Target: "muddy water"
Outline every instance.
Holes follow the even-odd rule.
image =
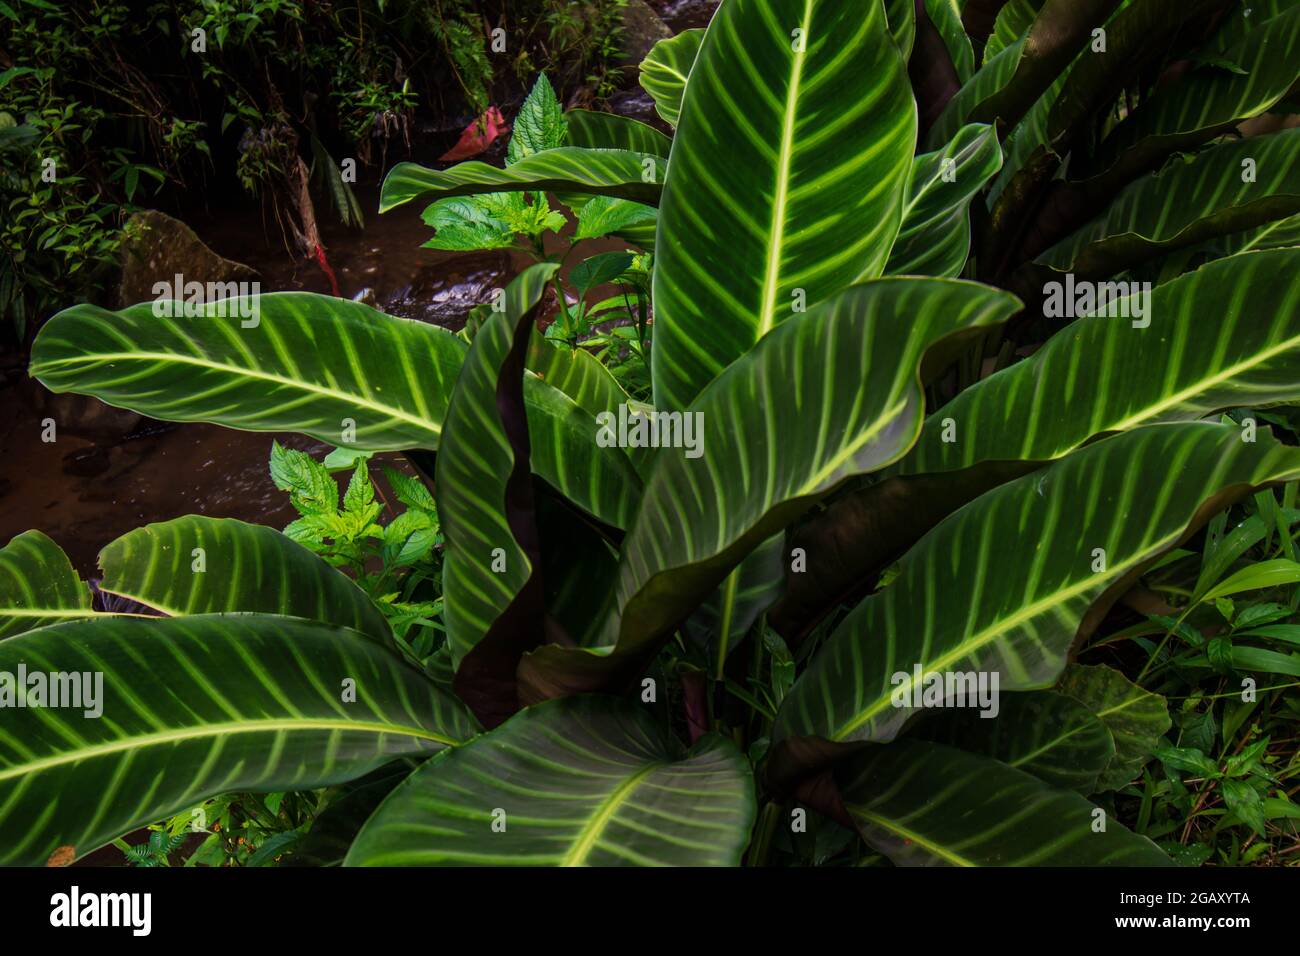
[[[273,486],[266,471],[272,440],[321,456],[330,447],[301,435],[240,432],[212,425],[161,423],[110,410],[92,399],[63,398],[56,401],[19,371],[0,384],[0,546],[25,529],[38,528],[62,545],[83,577],[98,577],[97,552],[114,538],[142,524],[197,513],[282,527],[295,517],[285,495]],[[532,261],[524,254],[505,251],[448,253],[421,248],[431,232],[418,218],[422,204],[415,203],[380,216],[376,212],[380,174],[375,170],[370,181],[357,184],[358,197],[367,215],[364,231],[350,230],[335,222],[324,201],[317,200],[322,236],[342,296],[359,299],[391,314],[460,329],[470,308]],[[328,293],[331,284],[317,263],[290,255],[275,219],[252,205],[245,208],[200,209],[183,217],[221,255],[250,264],[261,273],[262,291],[299,290]],[[707,24],[717,0],[662,0],[651,4],[674,31]],[[609,101],[614,111],[661,126],[650,98],[633,83]],[[57,441],[42,442],[42,420],[52,417],[59,424]],[[410,158],[433,166],[445,144],[423,150]],[[621,246],[614,242],[583,244],[582,257]],[[500,165],[500,143],[481,158]]]

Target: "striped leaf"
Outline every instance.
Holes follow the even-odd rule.
[[[1144,427],[1089,446],[1046,469],[994,489],[938,525],[901,559],[898,577],[887,588],[860,604],[837,628],[786,697],[772,734],[795,764],[814,763],[850,742],[892,740],[917,708],[911,692],[917,673],[998,672],[1001,691],[1047,688],[1064,669],[1070,646],[1149,561],[1188,537],[1205,518],[1250,488],[1300,476],[1300,452],[1262,436],[1258,442],[1244,442],[1236,425],[1188,423]],[[1018,555],[1023,556],[1014,575],[997,571]]]
[[[1295,6],[1259,24],[1225,49],[1216,52],[1220,60],[1236,64],[1244,73],[1235,73],[1213,65],[1202,66],[1175,82],[1160,87],[1104,140],[1095,159],[1084,171],[1093,177],[1114,166],[1112,178],[1124,182],[1137,173],[1151,169],[1172,152],[1186,150],[1232,130],[1238,122],[1262,114],[1285,96],[1300,77],[1300,6]]]
[[[81,304],[56,314],[41,330],[33,347],[30,373],[53,391],[87,393],[109,404],[171,421],[207,421],[244,430],[301,432],[331,443],[373,451],[437,447],[446,402],[465,355],[465,343],[447,331],[424,323],[390,317],[359,303],[312,293],[286,292],[206,303],[200,317],[155,317],[152,303],[141,303],[116,312]],[[344,442],[345,420],[355,423],[355,442]],[[238,317],[256,312],[256,319]]]
[[[688,77],[699,51],[705,32],[704,28],[693,28],[657,42],[640,64],[639,83],[655,102],[656,111],[663,120],[673,126],[677,126]]]
[[[902,57],[906,63],[912,53],[916,30],[914,0],[884,0],[884,6],[890,34]]]
[[[1114,743],[1114,754],[1101,773],[1097,790],[1117,789],[1128,784],[1151,758],[1172,723],[1164,698],[1146,691],[1130,681],[1120,672],[1105,666],[1089,666],[1074,664],[1066,669],[1057,688],[1059,692],[1079,702],[1097,716],[1105,726]]]
[[[192,515],[135,529],[106,546],[98,557],[103,576],[100,588],[173,616],[231,612],[259,612],[311,619],[356,630],[387,643],[392,634],[384,618],[367,595],[353,581],[302,546],[270,528],[231,519]]]
[[[975,68],[974,54],[970,38],[967,34],[961,20],[960,0],[924,0],[926,11],[942,39],[959,81],[964,84],[973,75]]]
[[[993,28],[984,48],[983,61],[987,62],[1008,47],[1013,45],[1025,36],[1043,6],[1043,0],[1008,0],[997,13]]]
[[[437,199],[475,194],[515,191],[555,191],[614,196],[654,205],[658,205],[664,174],[665,162],[661,157],[618,149],[595,149],[570,146],[545,150],[525,157],[504,169],[477,161],[459,163],[446,170],[439,171],[408,162],[399,163],[386,176],[381,190],[380,213],[416,199]]]
[[[1001,167],[1002,156],[995,129],[991,126],[970,125],[962,128],[943,149],[918,156],[912,166],[901,228],[890,255],[885,272],[892,275],[922,275],[955,277],[961,273],[970,250],[969,204]]]
[[[1097,436],[1152,422],[1193,420],[1231,406],[1263,407],[1300,401],[1300,249],[1279,249],[1221,259],[1152,290],[1146,316],[1138,320],[1101,314],[1079,319],[1055,335],[1031,357],[971,387],[928,419],[914,450],[899,464],[898,473],[908,475],[965,469],[986,461],[1045,461],[1059,458]],[[954,422],[956,441],[944,442],[944,419]],[[1128,301],[1111,312],[1125,311]]]
[[[520,676],[529,686],[526,700],[607,683],[618,684],[639,673],[663,639],[718,587],[743,557],[848,478],[886,466],[909,449],[921,425],[921,367],[943,368],[942,355],[1019,310],[1019,302],[1009,294],[976,283],[939,279],[893,278],[854,286],[777,328],[705,390],[682,419],[696,427],[698,458],[687,457],[685,448],[667,447],[656,450],[639,510],[623,545],[615,611],[599,643],[618,644],[613,655],[598,656],[586,651],[544,647],[526,659]]]
[[[1004,694],[997,698],[998,711],[991,715],[971,709],[945,709],[918,723],[917,737],[994,758],[1035,777],[1054,788],[1073,790],[1086,796],[1096,791],[1099,777],[1116,755],[1116,746],[1106,725],[1093,711],[1071,697],[1048,691]]]
[[[606,366],[585,349],[553,344],[535,330],[530,339],[525,363],[527,368],[552,387],[562,392],[593,417],[603,411],[617,412],[618,404],[632,401]]]
[[[87,587],[80,579],[67,556],[57,544],[40,531],[32,530],[14,536],[0,552],[0,640],[31,629],[91,615],[91,596]]]
[[[671,139],[652,126],[618,114],[577,109],[564,112],[568,135],[567,142],[573,146],[591,149],[616,149],[657,156],[666,160],[671,146]]]
[[[706,648],[716,678],[721,680],[725,672],[726,661],[732,650],[737,647],[760,616],[779,596],[784,577],[785,551],[785,536],[782,531],[761,544],[732,570],[717,589],[682,625],[682,632]]]
[[[1152,290],[1144,328],[1134,328],[1132,319],[1102,316],[1080,319],[1056,334],[1035,355],[974,385],[929,417],[915,446],[883,482],[848,494],[796,529],[791,543],[808,555],[808,573],[787,577],[787,593],[774,613],[775,625],[783,634],[796,635],[859,588],[870,587],[878,570],[903,552],[937,522],[989,488],[1068,453],[1101,435],[1149,423],[1192,420],[1234,405],[1258,407],[1300,401],[1300,278],[1300,250],[1277,250],[1222,259]],[[1223,317],[1213,324],[1202,320],[1206,314]]]
[[[733,866],[739,864],[756,811],[750,764],[728,739],[709,734],[684,754],[642,706],[604,697],[583,697],[551,702],[521,712],[499,728],[420,767],[387,798],[359,834],[346,859],[345,865],[612,866]]]
[[[530,436],[523,409],[523,358],[533,326],[533,317],[548,282],[559,268],[554,264],[538,264],[521,273],[506,289],[503,311],[492,311],[476,334],[450,402],[446,422],[447,438],[436,460],[437,504],[446,543],[442,578],[448,646],[457,672],[457,690],[483,719],[489,713],[495,722],[512,712],[513,693],[495,690],[498,682],[510,687],[516,656],[542,640],[542,594],[540,577],[535,573],[540,557],[529,466]],[[483,649],[467,664],[467,657],[479,646]],[[491,710],[494,705],[504,708],[500,716]]]
[[[836,773],[846,809],[866,842],[899,866],[1169,866],[1173,863],[1153,842],[1128,830],[1076,793],[1053,789],[1033,776],[992,759],[931,742],[904,740],[889,746],[872,748],[852,759]]]
[[[204,317],[176,319],[154,317],[151,302],[112,312],[87,304],[57,314],[42,329],[33,348],[31,373],[54,392],[73,391],[167,421],[206,421],[251,431],[296,431],[358,451],[437,449],[448,401],[469,347],[463,339],[433,325],[391,317],[356,302],[310,293],[273,293],[206,304]],[[559,392],[533,375],[523,383],[529,426],[536,436],[532,465],[539,475],[605,523],[620,527],[627,522],[631,505],[612,489],[635,477],[621,456],[594,444],[595,425]],[[243,329],[238,315],[258,311],[256,326]]]
[[[727,0],[716,13],[691,74],[663,197],[654,278],[655,330],[652,364],[657,409],[684,410],[711,380],[780,322],[856,281],[881,274],[901,219],[904,188],[916,139],[916,113],[902,56],[890,38],[880,0],[864,5],[858,0]]]
[[[930,150],[940,149],[958,133],[979,103],[989,97],[1009,81],[1015,70],[1024,41],[1020,40],[1011,47],[1004,49],[978,69],[952,98],[929,131],[926,138],[926,147]]]
[[[182,811],[219,792],[311,789],[358,777],[400,755],[426,755],[470,737],[477,729],[462,706],[373,640],[343,628],[267,615],[214,615],[154,620],[114,617],[62,624],[0,642],[0,674],[91,674],[91,699],[76,707],[6,707],[0,742],[0,865],[41,865],[57,849],[70,848],[79,857],[129,830]],[[344,702],[344,681],[355,681],[355,701]]]
[[[1300,172],[1294,160],[1300,145],[1300,128],[1214,146],[1186,159],[1175,159],[1161,171],[1129,185],[1101,215],[1043,254],[1037,261],[1061,272],[1071,272],[1088,279],[1109,277],[1163,253],[1300,213]]]

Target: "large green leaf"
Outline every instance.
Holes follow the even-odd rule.
[[[104,576],[100,588],[173,616],[229,612],[258,612],[306,618],[353,629],[384,641],[390,637],[389,625],[370,599],[354,582],[313,553],[273,529],[232,519],[193,515],[148,525],[125,534],[105,547],[98,558]]]
[[[671,866],[738,865],[756,812],[750,764],[728,739],[707,735],[686,753],[652,720],[647,707],[603,697],[581,697],[547,703],[524,711],[493,732],[425,764],[388,797],[361,831],[346,859],[346,865]]]
[[[913,475],[968,468],[985,461],[1045,461],[1059,458],[1098,435],[1152,422],[1190,420],[1233,405],[1264,407],[1300,400],[1300,250],[1284,249],[1245,254],[1213,262],[1151,291],[1146,315],[1138,319],[1101,314],[1079,319],[1055,335],[1031,357],[969,388],[929,418],[914,450],[898,465],[899,474]],[[953,422],[955,441],[945,441],[945,420]]]
[[[969,204],[1001,166],[1002,156],[995,129],[991,126],[970,125],[962,128],[944,148],[917,157],[912,167],[901,229],[889,257],[885,273],[955,277],[962,271],[969,253],[970,239]]]
[[[618,645],[612,657],[545,647],[526,658],[523,670],[537,697],[582,688],[598,672],[597,686],[630,680],[653,655],[660,641],[702,602],[748,553],[849,477],[886,466],[907,451],[921,426],[923,371],[941,368],[949,351],[1017,311],[1020,303],[1010,294],[973,283],[946,279],[890,278],[854,286],[779,327],[713,382],[688,409],[684,422],[697,423],[697,458],[686,457],[686,448],[659,448],[654,456],[640,508],[624,542],[615,611],[599,643]]]
[[[952,98],[929,131],[926,138],[927,149],[932,150],[940,149],[959,132],[977,105],[1008,82],[1015,70],[1024,41],[1020,40],[1011,47],[1004,49],[978,69]]]
[[[1072,272],[1085,279],[1108,277],[1170,250],[1292,216],[1300,211],[1300,172],[1294,161],[1300,146],[1300,128],[1214,146],[1186,159],[1173,159],[1165,168],[1128,186],[1100,216],[1044,253],[1037,261],[1061,272]]]
[[[966,83],[974,73],[974,54],[970,38],[967,34],[961,20],[961,12],[959,0],[925,0],[926,11],[943,41],[960,83]]]
[[[1101,773],[1097,790],[1119,789],[1131,781],[1151,758],[1171,723],[1165,699],[1132,683],[1120,672],[1105,666],[1087,666],[1075,664],[1066,669],[1058,687],[1059,692],[1080,702],[1101,720],[1114,742],[1114,754]]]
[[[668,411],[685,409],[709,382],[779,323],[858,279],[880,275],[901,220],[904,186],[915,144],[916,114],[903,59],[890,38],[880,0],[864,5],[858,0],[728,0],[716,13],[692,71],[662,201],[654,283],[655,325],[653,360],[656,408]]]
[[[1116,755],[1116,746],[1106,725],[1093,711],[1071,697],[1048,691],[1004,694],[996,697],[997,713],[953,708],[942,710],[919,722],[916,734],[925,739],[995,758],[1040,779],[1052,787],[1077,791],[1085,796],[1096,791],[1099,777]]]
[[[525,366],[551,386],[561,391],[592,416],[607,411],[617,412],[618,405],[632,401],[606,366],[587,350],[550,342],[536,330],[530,338]]]
[[[87,304],[57,314],[42,329],[33,348],[31,373],[53,391],[87,393],[111,404],[167,420],[206,421],[253,431],[297,431],[355,450],[437,449],[448,401],[469,347],[461,338],[433,325],[391,317],[356,302],[310,293],[275,293],[207,303],[202,316],[180,319],[154,316],[151,302],[112,312]],[[524,393],[530,429],[535,433],[532,465],[538,474],[607,524],[622,526],[630,516],[631,502],[615,489],[636,476],[622,455],[595,444],[596,427],[574,402],[535,376],[525,378]],[[238,315],[257,311],[256,326],[244,328]]]
[[[115,312],[86,304],[63,310],[46,323],[33,346],[30,373],[54,392],[75,391],[155,417],[175,421],[210,421],[230,427],[261,431],[298,431],[335,444],[373,451],[436,447],[447,400],[465,354],[465,343],[449,332],[428,324],[390,317],[360,303],[312,293],[285,292],[205,303],[200,316],[172,318],[154,315],[154,303],[143,303]],[[355,442],[344,441],[348,421],[355,424]]]
[[[1261,407],[1300,400],[1300,249],[1282,249],[1241,255],[1217,261],[1152,290],[1146,316],[1137,320],[1105,315],[1079,319],[1055,335],[1031,357],[976,384],[929,417],[914,448],[884,481],[843,496],[795,530],[791,546],[803,548],[808,557],[808,572],[788,577],[786,594],[774,614],[775,625],[786,635],[798,635],[832,606],[873,583],[873,576],[942,518],[991,487],[1066,454],[1100,435],[1148,423],[1191,420],[1233,405]],[[1201,319],[1206,313],[1220,317],[1214,324]]]
[[[989,758],[972,755],[934,742],[904,740],[886,747],[872,747],[836,771],[847,812],[868,844],[900,866],[1167,866],[1173,863],[1153,842],[1128,830],[1076,793],[1052,789],[1033,776]]]
[[[462,162],[442,172],[408,162],[399,163],[385,176],[380,201],[381,213],[413,200],[512,191],[560,191],[614,196],[650,204],[658,204],[662,186],[665,162],[662,157],[617,149],[596,149],[577,147],[559,147],[532,154],[505,168],[501,168],[477,161]]]
[[[1234,64],[1241,74],[1216,65],[1204,65],[1179,80],[1162,86],[1102,142],[1094,161],[1081,171],[1094,176],[1115,166],[1110,180],[1126,181],[1139,172],[1148,170],[1173,151],[1188,149],[1232,130],[1236,123],[1264,113],[1288,92],[1300,76],[1300,6],[1292,6],[1288,11],[1264,21],[1217,54],[1219,61]]]
[[[0,864],[42,864],[57,849],[70,848],[79,857],[126,831],[182,811],[219,792],[311,789],[360,776],[402,754],[428,754],[468,738],[477,728],[463,707],[395,655],[354,631],[271,615],[210,615],[156,620],[115,617],[61,624],[0,642],[0,673],[92,675],[92,707],[5,707],[0,742]],[[355,683],[355,700],[348,691],[347,680]]]
[[[612,113],[573,109],[564,113],[568,134],[568,142],[574,146],[599,149],[620,149],[637,153],[654,155],[667,160],[672,140],[651,126],[633,119]]]
[[[673,126],[677,125],[688,78],[704,38],[705,31],[702,27],[683,31],[675,36],[658,41],[640,64],[639,83],[654,100],[656,111],[664,121]]]
[[[34,530],[15,535],[0,552],[0,639],[65,620],[85,617],[91,614],[91,595],[86,585],[81,581],[67,556],[55,542],[39,531]]]
[[[1092,445],[1045,469],[990,491],[937,526],[901,559],[898,577],[883,591],[861,603],[835,630],[786,698],[772,734],[796,765],[815,763],[854,741],[891,741],[917,708],[911,694],[916,673],[998,672],[1002,691],[1049,687],[1064,668],[1070,648],[1147,563],[1191,534],[1205,517],[1250,488],[1300,476],[1300,450],[1284,447],[1264,434],[1251,443],[1234,424],[1185,423],[1143,427]],[[999,567],[1020,554],[1016,574],[999,573]]]

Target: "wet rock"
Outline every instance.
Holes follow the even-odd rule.
[[[125,227],[129,237],[121,246],[121,276],[118,289],[119,307],[156,299],[153,289],[156,282],[165,281],[170,284],[178,273],[188,282],[250,282],[258,278],[258,273],[248,266],[222,257],[202,242],[191,228],[183,222],[157,210],[146,210],[132,216]]]
[[[632,65],[639,64],[657,42],[672,36],[673,32],[655,12],[642,0],[628,0],[622,15],[622,35],[620,42],[622,56]]]
[[[470,307],[489,300],[493,288],[504,287],[513,272],[509,253],[502,251],[470,254],[421,268],[410,282],[382,300],[382,310],[388,314],[432,323],[456,331],[464,326]]]

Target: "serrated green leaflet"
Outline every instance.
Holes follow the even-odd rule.
[[[98,558],[103,574],[100,589],[134,600],[170,616],[231,612],[258,612],[306,618],[353,629],[386,643],[390,638],[389,626],[367,595],[355,583],[313,553],[273,529],[232,519],[192,515],[165,522],[150,524],[123,535],[105,547]]]
[[[57,544],[40,531],[32,530],[15,535],[0,552],[0,640],[28,630],[91,615],[91,596],[88,588],[80,579],[67,556]]]
[[[511,191],[560,191],[614,196],[654,205],[659,203],[665,163],[661,157],[617,149],[589,149],[578,147],[559,147],[530,155],[504,169],[476,161],[460,163],[447,170],[439,171],[408,162],[397,164],[385,178],[381,192],[380,213],[385,212],[412,200]]]
[[[684,754],[639,705],[602,697],[580,697],[550,702],[519,714],[496,730],[423,766],[386,798],[354,842],[345,865],[674,866],[737,865],[748,839],[756,807],[749,763],[726,738],[709,734]]]
[[[969,204],[1001,166],[1002,156],[995,130],[992,126],[971,125],[962,128],[950,143],[940,150],[918,156],[912,166],[901,228],[890,254],[885,272],[891,275],[922,275],[956,277],[965,266],[970,246]]]
[[[654,100],[656,111],[664,121],[675,127],[678,122],[683,98],[689,75],[704,37],[705,30],[701,28],[687,29],[674,37],[661,40],[655,44],[640,65],[639,83]]]
[[[1189,423],[1143,427],[1089,446],[1038,473],[1028,475],[988,492],[937,526],[903,557],[896,581],[861,604],[836,629],[787,697],[774,729],[774,740],[814,737],[833,742],[893,740],[917,706],[907,691],[915,682],[915,674],[998,671],[1002,691],[1049,687],[1059,674],[1087,615],[1132,573],[1191,533],[1209,512],[1250,488],[1300,476],[1300,452],[1265,437],[1245,443],[1237,426]],[[996,574],[997,561],[1013,555],[1025,556],[1016,575]],[[894,674],[905,674],[902,684],[890,681]]]
[[[685,409],[711,380],[781,322],[858,279],[880,275],[901,219],[903,189],[915,144],[916,114],[902,56],[889,38],[881,0],[864,6],[855,0],[728,0],[716,13],[690,76],[661,205],[654,284],[655,324],[653,356],[655,407],[667,411]]]
[[[123,833],[195,805],[207,796],[232,790],[267,791],[320,787],[360,776],[398,756],[427,754],[470,737],[478,729],[462,706],[373,640],[343,628],[268,615],[214,615],[155,620],[115,617],[62,624],[0,642],[0,673],[102,675],[96,707],[103,715],[87,718],[84,696],[80,707],[6,707],[0,736],[0,864],[41,865],[59,847],[71,847],[79,857]],[[355,682],[356,698],[345,702],[346,681]]]
[[[1051,788],[1033,776],[996,761],[939,744],[909,739],[869,750],[836,771],[846,810],[867,843],[900,866],[1170,866],[1172,862],[1152,841],[1131,832],[1111,818],[1101,830],[1094,826],[1099,810],[1078,794]]]

